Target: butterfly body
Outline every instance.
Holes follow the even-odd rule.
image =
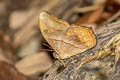
[[[40,13],[39,19],[40,29],[43,35],[46,40],[54,50],[57,55],[59,59],[65,59],[75,55],[83,52],[95,46],[96,44],[96,37],[93,32],[92,29],[84,26],[76,25],[71,24],[73,25],[68,24],[66,21],[65,21],[58,19],[55,17],[51,15],[47,12],[44,11]]]

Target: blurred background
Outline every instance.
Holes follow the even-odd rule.
[[[40,11],[45,10],[49,12],[59,18],[67,21],[71,24],[83,24],[88,25],[88,26],[93,28],[94,32],[102,25],[103,25],[120,20],[120,0],[0,0],[0,76],[4,77],[6,76],[4,76],[7,72],[10,77],[16,79],[14,80],[19,80],[17,76],[21,75],[21,79],[26,78],[26,80],[27,80],[29,76],[30,79],[38,79],[42,80],[42,78],[45,72],[51,67],[55,60],[53,56],[52,57],[52,52],[47,52],[47,49],[49,50],[49,47],[48,47],[43,44],[47,44],[40,32],[38,22],[38,18]],[[11,69],[15,69],[12,73]],[[9,75],[10,74],[8,73],[12,74],[14,75]],[[46,49],[46,50],[42,50],[42,49]],[[3,73],[1,73],[2,69]]]

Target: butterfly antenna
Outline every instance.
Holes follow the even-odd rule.
[[[48,45],[44,43],[41,45],[43,45],[51,49],[53,48]]]
[[[40,51],[46,51],[53,52],[53,50],[47,49],[40,49]]]

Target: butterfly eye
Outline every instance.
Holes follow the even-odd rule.
[[[76,28],[74,30],[75,33],[79,32],[79,30],[80,29]]]
[[[72,30],[68,30],[67,33],[67,35],[71,36],[72,34]]]

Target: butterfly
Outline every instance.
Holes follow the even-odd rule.
[[[40,12],[39,18],[39,22],[40,30],[42,34],[45,39],[53,49],[57,55],[57,57],[59,60],[63,59],[70,58],[70,57],[83,52],[89,49],[94,47],[95,46],[97,41],[96,42],[96,37],[92,29],[92,28],[84,26],[72,24],[71,25],[65,21],[57,18],[46,11],[41,11],[43,12]]]

